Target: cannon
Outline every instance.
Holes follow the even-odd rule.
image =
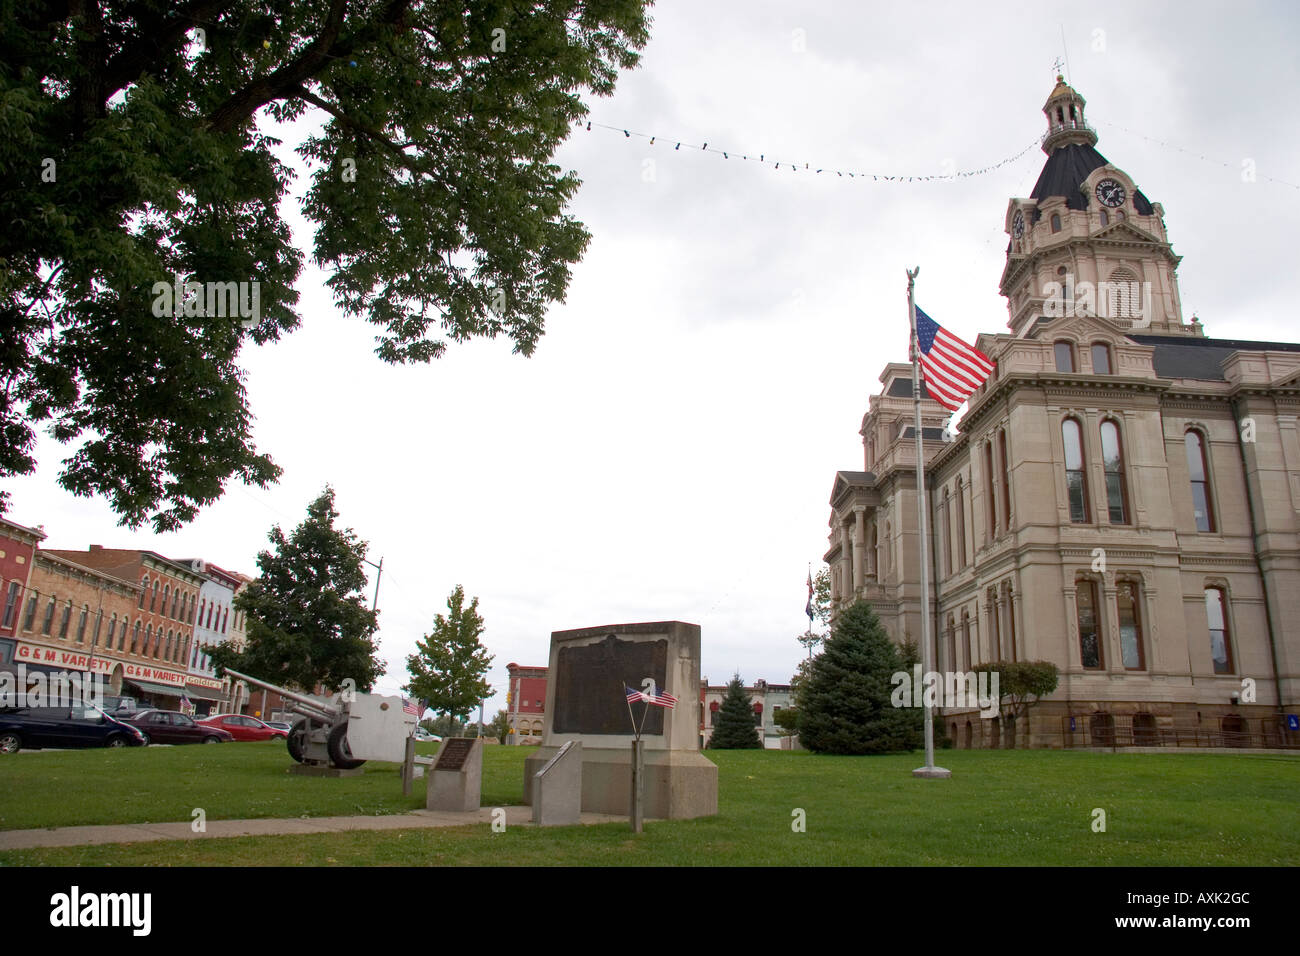
[[[399,763],[405,761],[406,741],[415,731],[418,716],[404,710],[402,698],[351,691],[328,697],[301,694],[227,668],[229,676],[275,693],[295,704],[288,709],[299,717],[287,737],[287,750],[296,762],[321,766],[330,765],[340,769],[355,769],[371,759]]]

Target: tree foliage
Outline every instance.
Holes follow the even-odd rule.
[[[708,745],[708,749],[758,749],[762,747],[756,723],[752,700],[746,692],[740,677],[737,673],[728,684],[727,691],[717,713]]]
[[[923,711],[917,708],[895,708],[891,701],[891,676],[902,669],[902,658],[868,603],[860,600],[838,612],[822,652],[813,659],[806,684],[799,696],[799,742],[811,751],[839,754],[872,754],[913,750],[923,745]]]
[[[998,673],[999,704],[1010,724],[1006,738],[1012,748],[1016,745],[1016,724],[1021,718],[1028,719],[1030,708],[1043,697],[1055,691],[1059,681],[1059,670],[1054,663],[1046,661],[998,661],[979,665],[973,669],[977,672]],[[1002,707],[1002,701],[1008,701],[1007,706]]]
[[[35,471],[35,430],[46,425],[57,442],[76,445],[58,480],[74,494],[105,496],[124,523],[173,530],[217,498],[231,477],[265,487],[281,470],[252,444],[250,413],[237,359],[242,343],[270,343],[299,325],[294,285],[305,261],[280,210],[295,173],[275,152],[288,124],[305,120],[312,131],[295,149],[312,173],[301,210],[314,231],[312,252],[341,311],[374,323],[379,357],[389,363],[428,362],[453,342],[505,334],[525,356],[538,344],[547,305],[561,300],[590,234],[565,211],[580,182],[550,160],[587,109],[582,94],[609,95],[619,70],[632,68],[649,36],[645,0],[541,0],[507,4],[486,0],[328,0],[322,3],[102,0],[92,3],[0,5],[0,360],[0,478]],[[186,292],[158,313],[157,283],[255,283],[260,295],[255,328]]]
[[[319,684],[336,691],[350,678],[358,691],[367,692],[384,670],[373,635],[377,628],[377,614],[368,607],[364,591],[368,582],[362,565],[368,546],[350,529],[335,529],[334,491],[329,487],[307,507],[307,517],[287,538],[277,525],[269,534],[273,549],[258,554],[259,577],[236,596],[233,607],[247,613],[247,644],[242,654],[228,642],[212,650],[211,657],[220,668],[228,667],[277,684],[310,692]]]
[[[457,585],[447,602],[448,614],[436,616],[432,633],[417,641],[417,652],[406,659],[411,678],[407,691],[426,700],[429,708],[463,720],[492,694],[492,688],[483,678],[493,659],[479,641],[485,625],[478,613],[478,598],[473,598],[467,607],[463,586]]]

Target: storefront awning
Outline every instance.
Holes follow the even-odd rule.
[[[198,699],[216,702],[222,702],[226,700],[226,696],[218,690],[212,688],[196,686],[191,684],[185,687],[185,695],[192,699]]]
[[[184,692],[184,688],[175,686],[166,685],[137,679],[127,678],[123,682],[131,685],[144,693],[157,694],[179,698]]]

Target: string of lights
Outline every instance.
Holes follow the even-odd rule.
[[[824,166],[814,168],[810,162],[797,162],[767,157],[766,153],[745,153],[732,149],[724,149],[707,141],[697,145],[684,139],[640,132],[593,121],[580,121],[575,125],[588,131],[599,129],[622,133],[626,139],[637,138],[648,140],[651,146],[661,143],[675,151],[686,149],[719,155],[725,160],[737,159],[743,162],[753,162],[779,170],[784,167],[792,172],[806,171],[814,174],[833,173],[837,176],[879,182],[904,183],[939,181],[950,181],[987,174],[1017,161],[1040,143],[1036,139],[1014,155],[979,169],[943,173],[907,175],[878,173],[840,169]]]
[[[1155,143],[1163,147],[1181,152],[1212,164],[1219,165],[1229,169],[1237,168],[1232,163],[1221,161],[1198,152],[1167,141],[1158,139],[1113,123],[1102,121],[1101,125],[1138,137],[1149,142]],[[1254,177],[1296,189],[1300,189],[1300,185],[1255,172]]]

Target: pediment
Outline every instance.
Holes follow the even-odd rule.
[[[1150,233],[1134,225],[1131,220],[1117,220],[1095,234],[1090,238],[1097,240],[1119,241],[1128,243],[1137,242],[1164,247],[1166,243]]]
[[[1036,339],[1067,339],[1082,343],[1103,340],[1107,340],[1113,344],[1127,343],[1127,339],[1124,331],[1111,321],[1101,317],[1086,315],[1067,315],[1051,318],[1039,317],[1024,337]]]

